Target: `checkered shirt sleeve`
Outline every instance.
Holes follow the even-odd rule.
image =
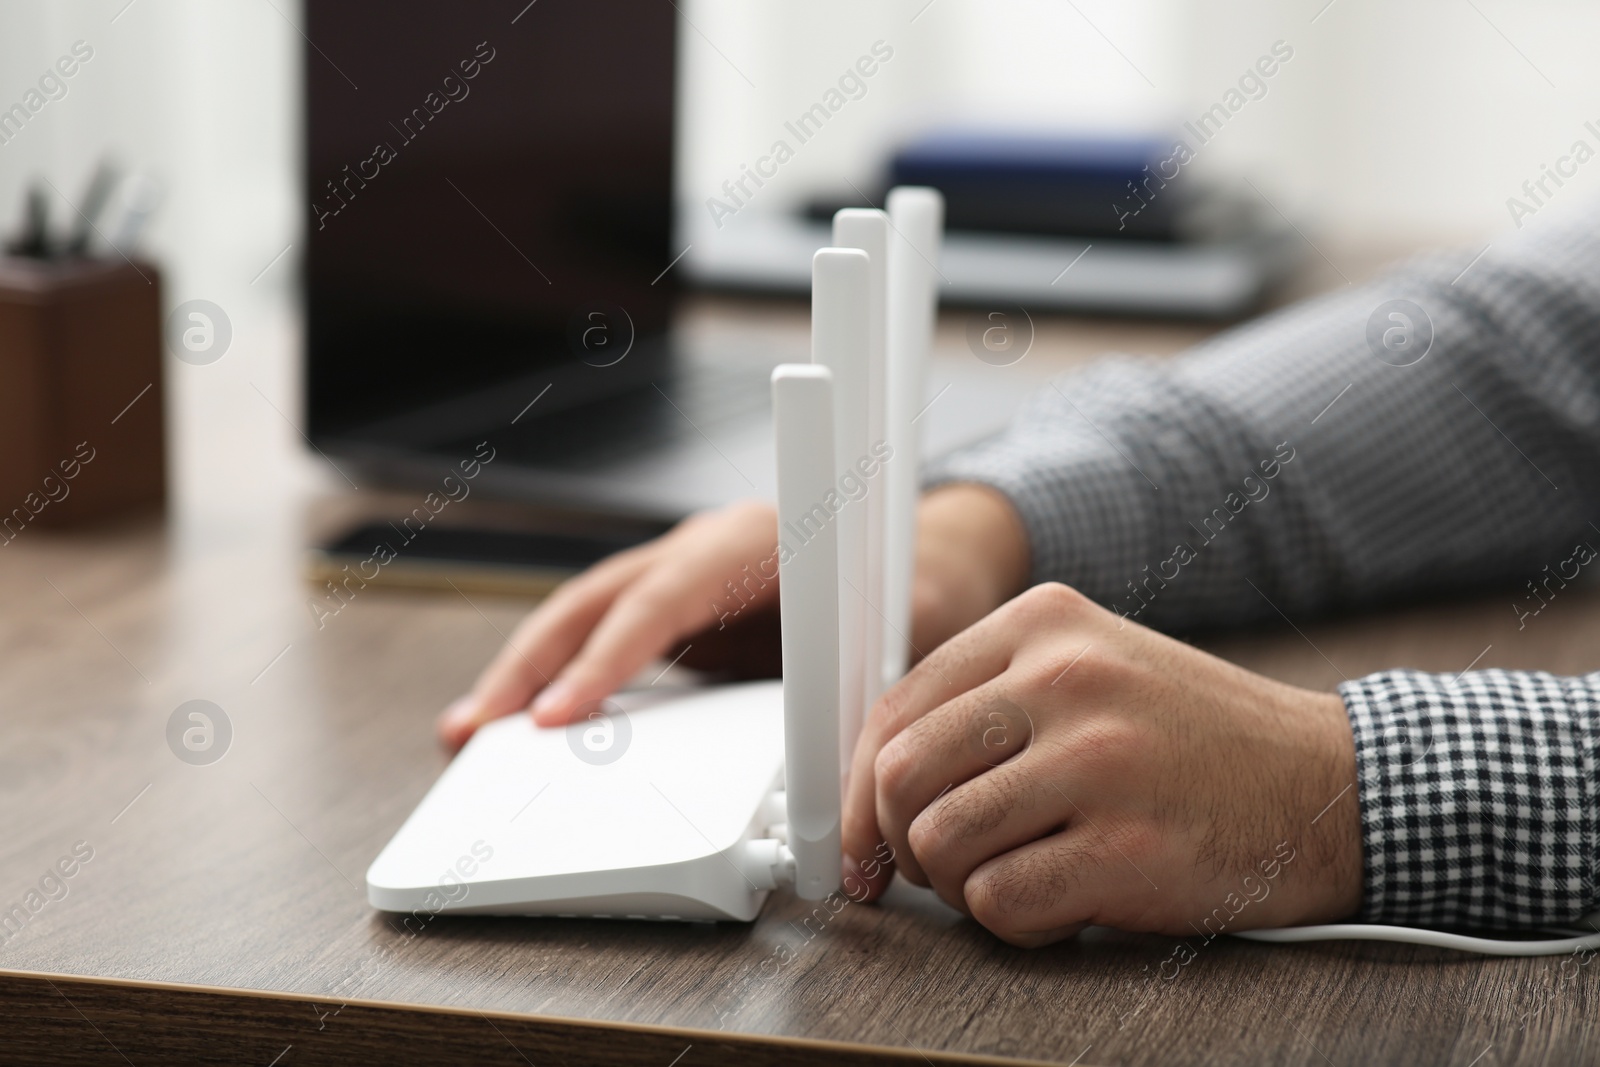
[[[1390,670],[1340,686],[1356,739],[1365,867],[1362,914],[1372,921],[1500,927],[1574,922],[1600,899],[1597,877],[1597,741],[1600,737],[1600,672],[1571,679],[1544,673],[1486,670],[1454,676]]]
[[[1028,534],[1033,581],[1063,581],[1128,617],[1166,631],[1285,619],[1465,588],[1522,588],[1584,543],[1600,549],[1600,435],[1600,210],[1559,225],[1541,220],[1484,253],[1427,256],[1376,281],[1274,313],[1219,335],[1170,362],[1113,357],[1049,383],[999,434],[931,463],[924,483],[974,482],[995,487],[1012,501]],[[1404,672],[1375,675],[1342,688],[1356,738],[1367,868],[1363,914],[1374,920],[1516,924],[1571,919],[1596,903],[1600,855],[1594,831],[1600,675],[1576,680],[1484,670],[1453,681]],[[1399,298],[1420,307],[1431,338],[1421,358],[1399,357],[1368,341],[1369,323],[1388,324],[1386,303]]]

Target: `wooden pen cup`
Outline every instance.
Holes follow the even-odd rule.
[[[148,264],[91,259],[41,260],[0,257],[0,547],[33,526],[63,528],[162,506],[166,492],[160,284],[158,271]]]

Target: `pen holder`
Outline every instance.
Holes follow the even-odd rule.
[[[160,505],[166,496],[159,274],[151,265],[88,259],[42,260],[0,257],[0,548],[31,526],[66,527]]]

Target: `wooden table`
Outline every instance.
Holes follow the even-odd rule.
[[[441,917],[411,937],[364,902],[363,871],[445,764],[430,727],[436,710],[462,690],[530,603],[518,599],[369,589],[318,629],[299,568],[307,531],[355,505],[382,510],[383,498],[279,477],[237,432],[226,457],[200,452],[173,519],[69,536],[30,529],[0,551],[0,816],[0,903],[20,902],[79,841],[93,853],[0,949],[0,1063],[275,1064],[390,1062],[511,1064],[918,1063],[1032,1060],[1064,1063],[1511,1064],[1597,1060],[1595,974],[1562,981],[1555,960],[1489,960],[1418,948],[1365,944],[1276,947],[1219,939],[1172,980],[1152,980],[1177,942],[1101,931],[1036,952],[1010,948],[923,893],[899,886],[882,906],[848,906],[808,941],[797,923],[808,909],[779,893],[753,926]],[[1319,624],[1305,619],[1210,642],[1220,654],[1276,677],[1319,688],[1391,665],[1458,671],[1472,663],[1576,672],[1600,667],[1600,595],[1570,590],[1520,633],[1506,596]],[[1101,347],[1170,352],[1207,331],[1201,327],[1058,321],[1041,327],[1038,358],[1071,361]],[[208,766],[180,762],[166,740],[173,709],[194,698],[218,704],[233,728],[226,757]],[[716,303],[691,312],[684,328],[707,335],[804,328],[803,309]],[[945,322],[941,351],[961,357],[960,318]],[[217,442],[243,416],[217,413]],[[293,433],[280,426],[273,446],[293,452]]]

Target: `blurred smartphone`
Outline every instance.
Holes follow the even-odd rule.
[[[353,574],[385,588],[438,589],[543,596],[568,577],[614,553],[659,535],[669,528],[666,524],[637,524],[588,533],[525,532],[465,527],[429,527],[413,534],[408,542],[392,523],[366,523],[307,553],[306,574],[312,581],[338,584]]]

